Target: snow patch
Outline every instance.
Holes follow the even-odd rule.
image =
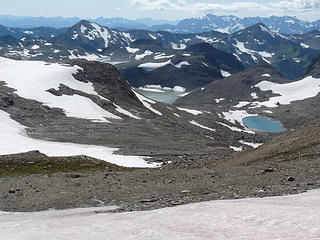
[[[304,48],[310,48],[310,46],[304,43],[300,43],[300,46]]]
[[[0,126],[1,130],[0,141],[0,154],[14,154],[36,150],[49,156],[68,156],[85,155],[91,157],[122,166],[129,167],[140,167],[147,168],[160,166],[154,163],[149,164],[142,157],[136,156],[128,156],[116,155],[112,154],[119,149],[98,146],[60,142],[53,142],[30,138],[25,133],[25,127],[22,125],[11,119],[8,113],[0,111]],[[1,227],[0,228],[0,232],[2,232]]]
[[[237,152],[241,152],[243,149],[243,147],[242,146],[238,147],[233,146],[229,146],[230,148]]]
[[[178,107],[176,108],[182,111],[186,111],[185,112],[195,115],[199,115],[204,113],[203,112],[198,110],[189,109],[185,108]]]
[[[221,69],[220,71],[222,76],[224,77],[228,77],[232,75],[228,72]]]
[[[121,118],[105,110],[96,104],[91,99],[78,95],[68,95],[56,96],[48,92],[49,89],[58,89],[61,83],[73,89],[81,91],[85,93],[100,96],[94,89],[92,83],[86,83],[76,80],[72,75],[82,68],[75,66],[71,67],[58,64],[49,64],[45,62],[35,61],[17,61],[0,57],[0,78],[5,82],[7,86],[16,89],[15,93],[21,97],[34,100],[42,103],[52,108],[59,108],[63,109],[66,115],[70,117],[82,118],[95,121],[110,122],[105,118],[121,119]]]
[[[30,48],[33,50],[39,49],[41,47],[38,45],[34,45]]]
[[[181,50],[186,49],[187,46],[185,44],[181,43],[179,43],[179,47],[178,48],[178,44],[171,42],[172,49],[179,50]]]
[[[270,77],[272,76],[268,73],[261,75],[263,77]]]
[[[183,61],[173,66],[177,67],[175,68],[182,68],[182,66],[190,66],[190,63],[186,61]]]
[[[168,59],[168,61],[160,63],[153,63],[151,62],[145,63],[138,65],[138,68],[142,68],[147,71],[152,71],[156,69],[167,65],[172,64],[170,59],[169,61]]]
[[[130,53],[135,53],[139,51],[141,49],[135,48],[131,48],[129,45],[127,48],[126,46],[126,50]]]
[[[143,54],[137,55],[135,57],[136,60],[141,60],[145,58],[145,57],[153,54],[153,52],[148,50],[146,50]]]
[[[267,81],[262,81],[254,86],[257,87],[262,91],[266,91],[271,90],[273,93],[281,95],[280,96],[272,97],[267,101],[259,103],[263,106],[270,107],[278,107],[277,103],[284,105],[290,104],[291,102],[305,99],[314,97],[318,95],[320,91],[320,79],[314,78],[310,76],[301,80],[289,83],[281,84],[271,82]]]

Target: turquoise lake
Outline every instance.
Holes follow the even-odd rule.
[[[153,89],[157,91],[157,90],[160,92],[152,92],[152,89],[148,90],[139,89],[135,89],[135,91],[153,100],[164,103],[171,104],[177,100],[184,92],[180,91],[169,90],[165,89]]]
[[[282,132],[286,130],[281,123],[281,122],[274,120],[271,119],[264,116],[256,116],[252,117],[247,117],[243,119],[243,122],[248,128],[260,131],[269,132]]]

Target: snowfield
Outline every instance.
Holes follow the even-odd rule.
[[[320,239],[320,190],[316,190],[296,195],[266,198],[212,201],[150,211],[126,213],[104,213],[96,214],[95,211],[111,210],[115,207],[94,208],[66,210],[52,210],[44,212],[28,213],[12,213],[0,212],[0,231],[2,239],[19,240],[49,239],[80,240],[98,240],[115,239],[148,240],[152,239],[163,240],[210,240],[214,239],[221,240],[237,240],[241,239],[252,240],[272,240],[276,239],[287,240]]]
[[[258,87],[261,91],[266,91],[271,90],[273,93],[281,95],[280,96],[272,97],[267,101],[259,103],[263,106],[270,107],[277,107],[278,102],[283,105],[287,105],[294,101],[303,100],[309,98],[314,97],[318,95],[320,91],[320,79],[314,78],[310,76],[301,80],[289,83],[284,84],[280,84],[267,81],[263,81],[255,85],[254,87]]]
[[[113,155],[113,152],[117,151],[118,149],[99,146],[78,144],[46,141],[31,138],[26,135],[25,127],[22,125],[11,119],[8,113],[0,111],[0,126],[1,130],[0,139],[0,155],[13,154],[37,150],[49,156],[67,156],[84,155],[122,166],[129,167],[157,167],[158,165],[154,163],[150,164],[141,157],[137,156],[131,156]]]
[[[16,94],[23,98],[34,100],[42,103],[52,108],[60,108],[64,110],[65,114],[70,117],[82,118],[102,122],[110,122],[105,118],[116,119],[121,119],[120,117],[105,110],[96,104],[91,99],[78,95],[68,95],[56,96],[46,90],[53,89],[58,90],[59,86],[62,84],[72,89],[85,93],[98,96],[102,99],[106,99],[102,97],[95,91],[92,83],[85,83],[77,80],[72,76],[81,68],[77,66],[71,67],[58,64],[51,64],[39,61],[18,61],[0,57],[0,81],[4,81],[8,87],[15,89]]]

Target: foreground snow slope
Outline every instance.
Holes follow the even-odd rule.
[[[125,167],[156,167],[158,164],[148,164],[142,157],[136,156],[130,156],[114,155],[113,152],[118,150],[118,149],[99,146],[78,144],[46,141],[37,139],[33,139],[27,136],[25,132],[25,127],[10,118],[9,114],[0,110],[0,127],[1,131],[0,138],[0,155],[12,154],[37,150],[49,156],[66,156],[85,155]]]
[[[299,195],[257,199],[213,201],[151,211],[116,214],[114,213],[94,214],[95,209],[81,209],[52,211],[33,213],[0,213],[0,232],[3,239],[18,240],[51,239],[78,240],[127,239],[133,240],[166,239],[200,240],[209,239],[232,239],[236,240],[243,239],[249,240],[253,239],[266,240],[279,239],[283,240],[320,239],[320,191],[316,190]],[[100,208],[100,210],[112,209],[112,207]]]

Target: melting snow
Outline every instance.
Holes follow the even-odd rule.
[[[0,154],[13,154],[30,151],[37,150],[49,156],[67,156],[84,155],[102,160],[122,166],[129,167],[157,167],[158,165],[154,163],[148,164],[142,157],[136,156],[129,156],[113,155],[113,152],[117,151],[118,149],[99,146],[79,144],[45,141],[31,138],[26,135],[24,126],[11,119],[8,113],[0,111],[0,126],[1,130],[0,139]]]

